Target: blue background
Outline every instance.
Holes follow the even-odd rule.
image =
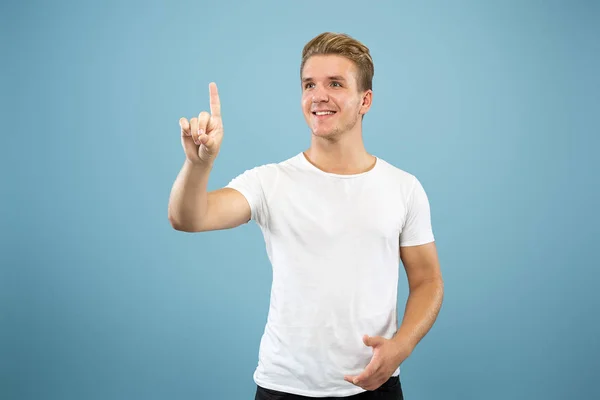
[[[531,1],[228,2],[168,1],[4,2],[0,8],[2,59],[2,191],[0,295],[0,399],[252,399],[255,393],[252,378],[268,308],[271,274],[260,231],[253,223],[230,231],[190,234],[172,230],[167,218],[168,195],[184,160],[178,121],[208,109],[208,82],[218,82],[226,135],[208,187],[216,189],[247,168],[291,157],[308,146],[310,136],[300,109],[299,63],[303,44],[322,31],[347,32],[370,47],[375,62],[374,105],[364,121],[365,144],[370,152],[419,177],[430,197],[433,223],[446,285],[445,300],[436,325],[401,368],[406,399],[600,399],[600,313],[598,243],[600,96],[600,4],[592,1]],[[403,310],[407,289],[405,276],[400,280],[399,311]]]

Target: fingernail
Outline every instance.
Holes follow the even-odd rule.
[[[198,134],[200,135],[204,134],[204,129],[198,129]]]

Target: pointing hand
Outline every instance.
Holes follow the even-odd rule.
[[[223,125],[221,117],[220,101],[216,83],[209,83],[210,107],[210,114],[205,111],[200,112],[197,118],[191,118],[188,123],[187,119],[182,117],[179,121],[181,128],[181,140],[187,159],[194,164],[205,163],[212,163],[218,155],[223,135]]]

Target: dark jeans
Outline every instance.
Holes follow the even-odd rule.
[[[355,395],[343,397],[322,397],[317,399],[323,400],[341,399],[356,400],[402,400],[404,399],[399,376],[393,376],[381,386],[377,389],[373,391],[366,391]],[[316,399],[315,397],[310,397],[286,393],[257,386],[255,400],[303,400]]]

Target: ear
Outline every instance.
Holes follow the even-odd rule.
[[[361,107],[359,111],[359,114],[363,115],[367,113],[369,110],[371,106],[372,102],[372,94],[373,96],[372,90],[368,89],[370,90],[365,91],[365,92],[362,97],[362,102]]]

